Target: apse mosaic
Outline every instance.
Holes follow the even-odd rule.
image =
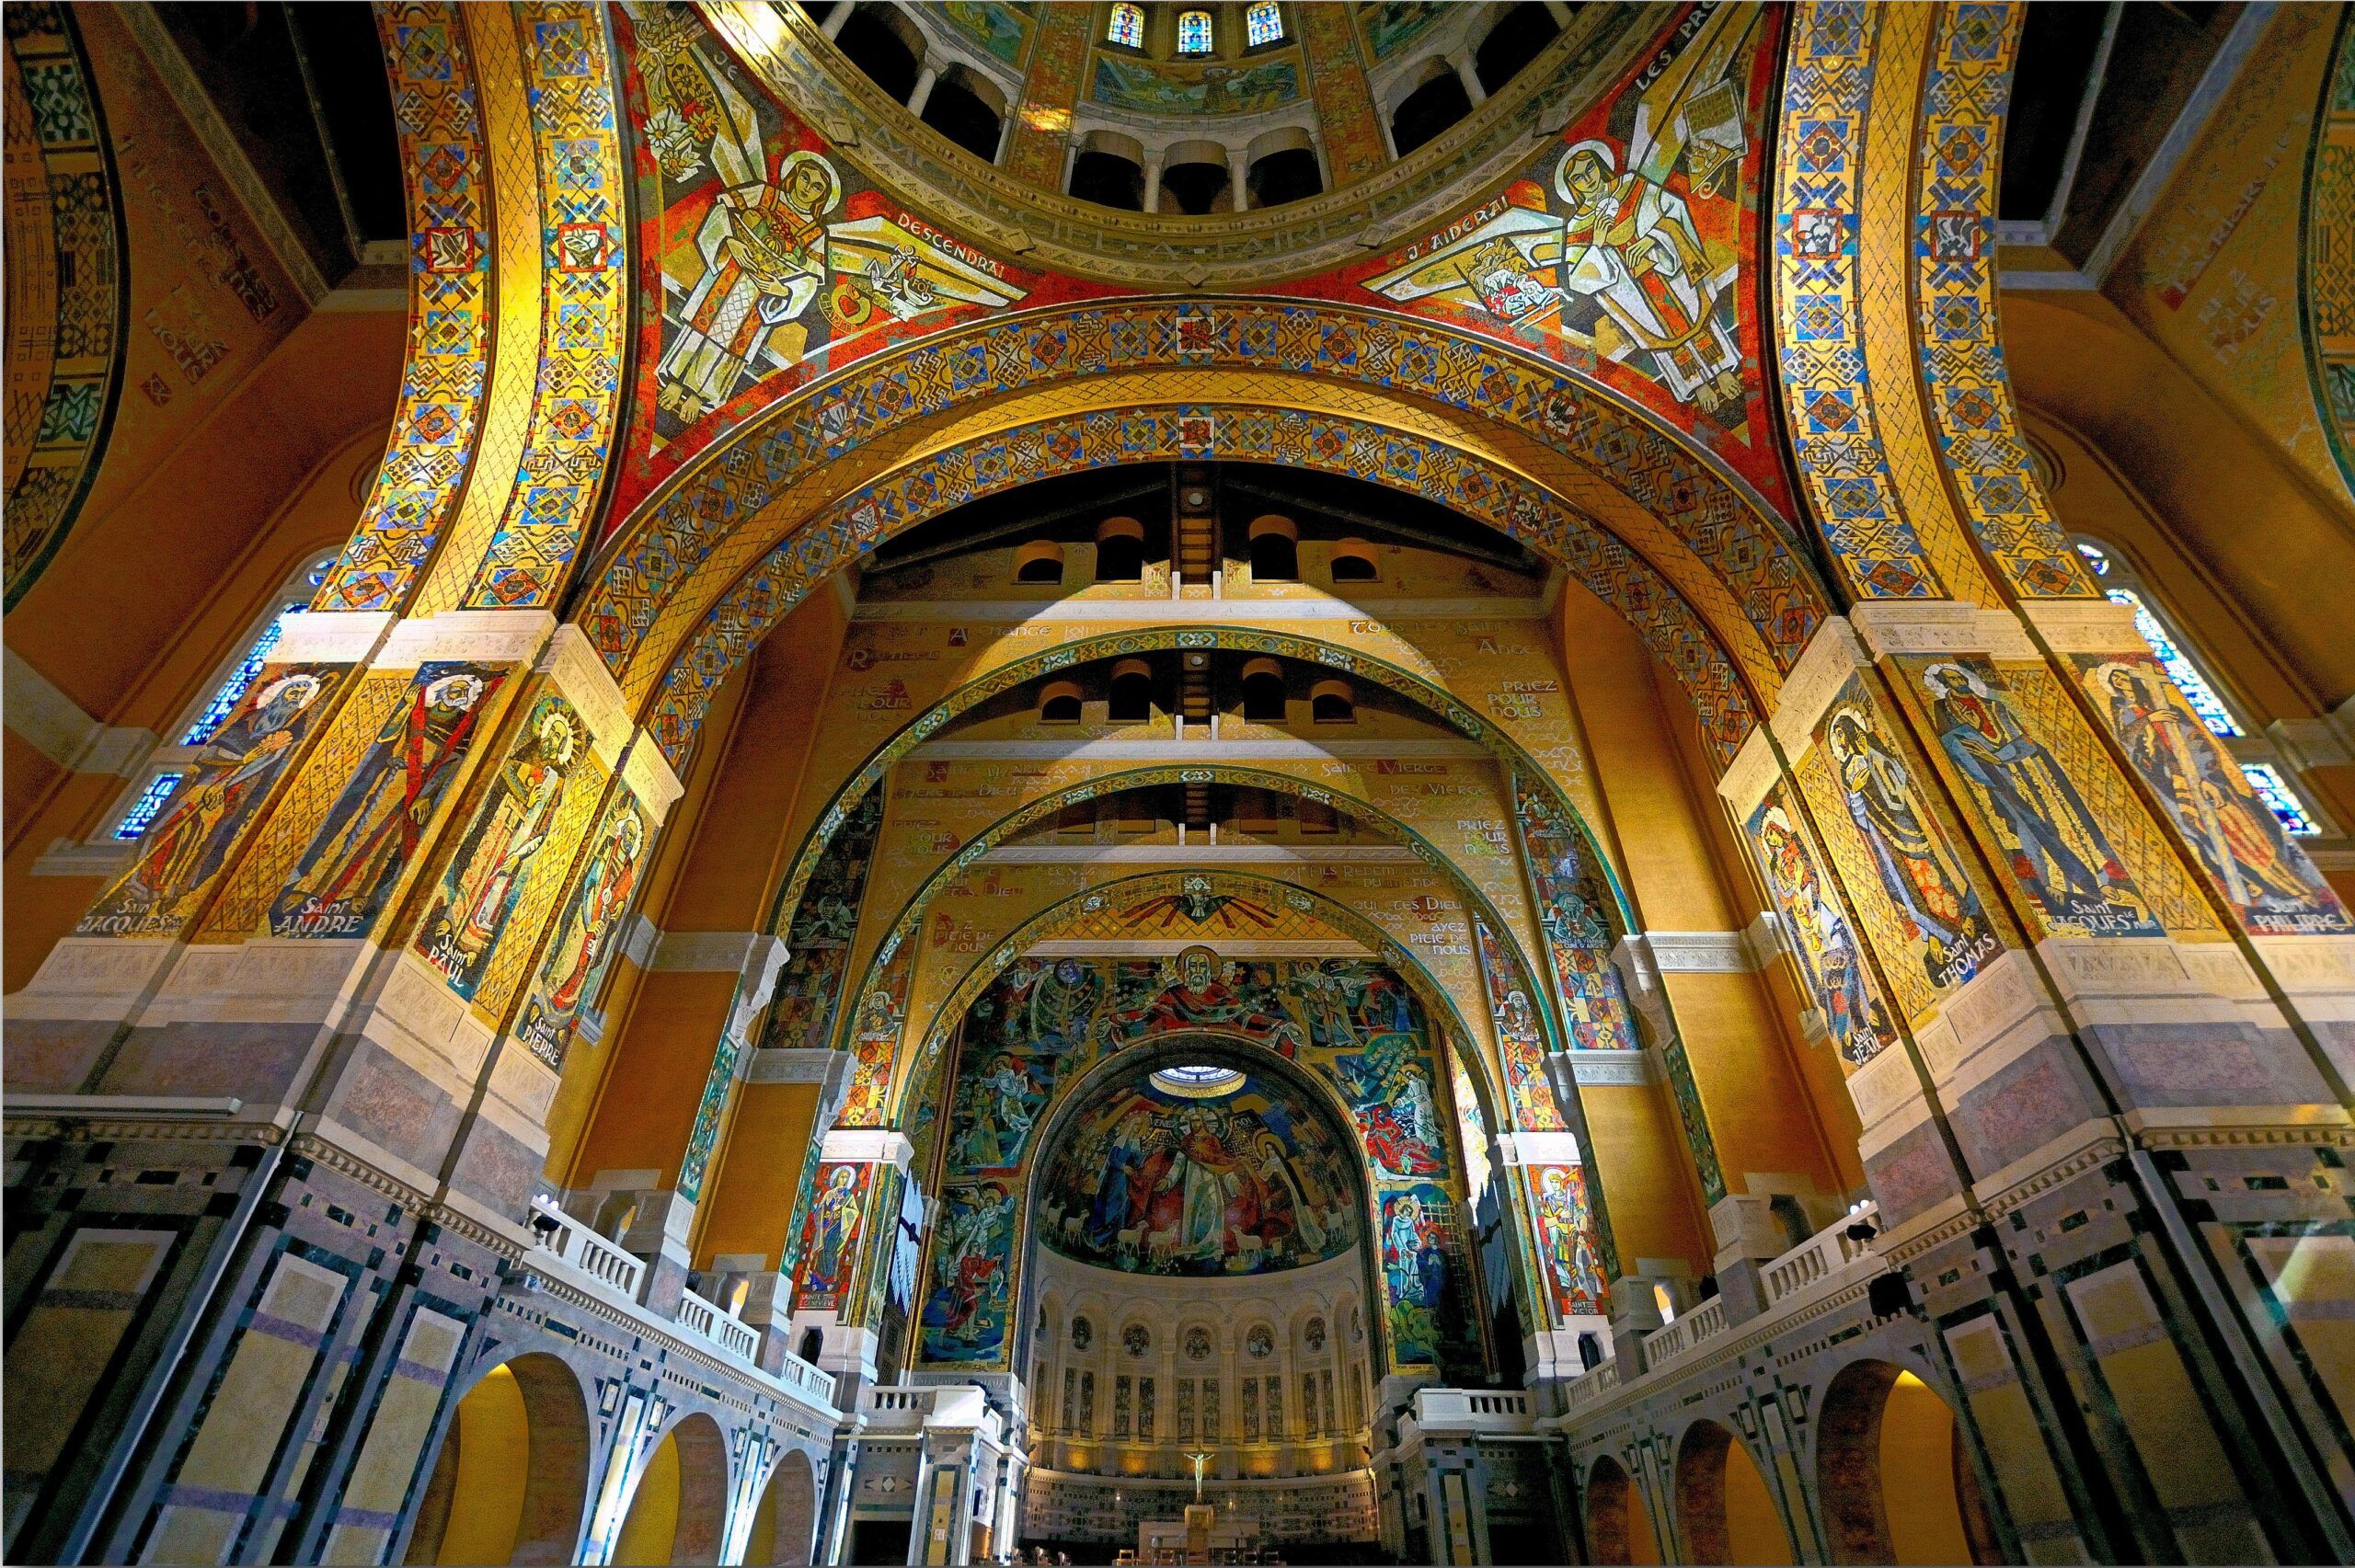
[[[1451,1216],[1461,1177],[1438,1054],[1420,1004],[1387,964],[1353,958],[1240,961],[1196,946],[1166,959],[1017,959],[967,1011],[946,1116],[942,1191],[962,1229],[936,1237],[925,1277],[924,1356],[935,1362],[1003,1364],[1026,1174],[1062,1094],[1098,1062],[1146,1041],[1200,1034],[1247,1039],[1313,1071],[1347,1108],[1357,1147],[1338,1146],[1291,1088],[1263,1073],[1214,1098],[1196,1098],[1151,1082],[1144,1068],[1068,1127],[1039,1188],[1038,1233],[1064,1256],[1133,1272],[1204,1276],[1296,1265],[1337,1255],[1363,1236],[1349,1173],[1361,1169],[1378,1195],[1395,1188],[1440,1193]],[[1419,1286],[1428,1295],[1461,1288],[1461,1242],[1446,1265]]]
[[[1106,1093],[1076,1116],[1040,1173],[1036,1222],[1042,1243],[1062,1256],[1097,1266],[1151,1275],[1204,1276],[1263,1274],[1343,1255],[1362,1238],[1350,1173],[1353,1159],[1294,1089],[1257,1074],[1246,1074],[1237,1085],[1210,1100],[1172,1093],[1143,1079]],[[1018,1094],[1013,1085],[998,1084],[999,1094]]]

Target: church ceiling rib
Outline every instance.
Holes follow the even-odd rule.
[[[813,873],[862,801],[913,750],[943,734],[962,714],[1043,675],[1116,658],[1163,650],[1223,650],[1283,657],[1369,680],[1413,702],[1442,723],[1482,745],[1518,777],[1539,780],[1600,872],[1612,896],[1614,936],[1632,928],[1617,877],[1582,815],[1551,774],[1500,726],[1477,715],[1451,692],[1414,673],[1355,649],[1301,635],[1239,627],[1151,628],[1108,633],[1000,665],[959,686],[895,733],[866,758],[829,800],[806,838],[778,894],[770,929],[786,931]]]
[[[4,563],[6,604],[13,607],[47,565],[69,532],[96,476],[120,391],[130,296],[128,243],[111,148],[97,91],[67,6],[35,3],[11,8],[7,30],[8,279],[6,362],[6,495]]]
[[[475,448],[489,372],[491,317],[489,167],[481,103],[458,6],[442,0],[400,0],[376,9],[390,70],[394,110],[408,190],[410,241],[410,324],[408,350],[387,451],[354,532],[312,602],[319,611],[381,611],[402,607],[449,519]]]

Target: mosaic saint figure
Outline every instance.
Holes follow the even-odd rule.
[[[1557,1301],[1568,1312],[1597,1312],[1605,1299],[1605,1287],[1585,1223],[1586,1197],[1580,1173],[1566,1166],[1539,1167],[1534,1196],[1543,1246],[1557,1292]]]
[[[2237,906],[2303,913],[2320,910],[2306,922],[2314,930],[2348,930],[2347,919],[2302,852],[2291,843],[2273,813],[2188,706],[2172,696],[2155,665],[2145,671],[2125,664],[2111,664],[2104,674],[2111,726],[2131,762],[2163,799],[2204,865]]]
[[[803,1290],[810,1295],[838,1296],[846,1285],[849,1245],[859,1218],[858,1170],[853,1165],[841,1165],[831,1173],[823,1188],[810,1207],[804,1252]]]
[[[1807,845],[1782,804],[1763,807],[1753,829],[1770,882],[1792,926],[1803,968],[1807,971],[1829,1036],[1844,1059],[1861,1065],[1894,1037],[1878,1001],[1868,991],[1862,961],[1846,921],[1831,900]]]
[[[104,922],[113,916],[175,915],[223,867],[236,836],[284,767],[297,740],[296,721],[321,696],[322,681],[311,673],[294,673],[277,679],[255,692],[245,714],[216,731],[197,755],[192,771],[172,800],[170,810],[148,830],[139,857],[81,923],[84,931],[108,929]]]
[[[588,1001],[611,956],[614,941],[633,893],[646,831],[637,810],[625,807],[592,857],[542,970],[547,980],[546,991],[534,999],[519,1032],[536,1042],[557,1043],[567,1034]]]
[[[580,747],[576,721],[559,697],[543,697],[527,724],[523,739],[502,764],[490,798],[462,845],[420,933],[419,949],[463,994],[471,995],[484,963],[519,895],[529,866],[544,845]]]
[[[1612,147],[1597,140],[1574,144],[1557,169],[1555,189],[1568,207],[1562,272],[1562,290],[1592,301],[1641,349],[1648,353],[1660,378],[1680,399],[1698,402],[1706,409],[1740,405],[1740,356],[1718,316],[1718,301],[1728,280],[1712,265],[1684,200],[1636,172],[1618,173]]]
[[[471,743],[485,701],[505,679],[500,672],[461,670],[413,682],[408,699],[388,714],[349,783],[333,804],[272,914],[276,935],[360,935],[376,903],[411,855]]]
[[[1955,662],[1931,664],[1922,675],[1943,750],[2010,837],[2014,875],[2051,916],[2108,933],[2151,926],[2122,866],[2066,773],[2047,748],[2028,733],[2013,708],[1975,672]]]
[[[923,1315],[935,1355],[946,1347],[949,1360],[986,1352],[996,1337],[998,1313],[994,1310],[1005,1262],[1002,1240],[1011,1233],[1012,1199],[1004,1187],[993,1183],[948,1196],[936,1246],[933,1290]]]
[[[1827,746],[1839,772],[1849,811],[1910,940],[1924,943],[1921,956],[1932,982],[1944,986],[1970,977],[1993,937],[1978,899],[1917,802],[1910,775],[1901,760],[1882,743],[1858,708],[1843,706],[1835,711],[1827,730]]]
[[[797,325],[829,278],[827,215],[842,204],[843,186],[838,175],[826,158],[807,150],[784,154],[775,163],[774,178],[723,189],[696,237],[707,269],[684,303],[684,327],[660,363],[661,396],[684,417],[694,418],[728,400],[765,344],[782,365],[800,359],[806,332]]]

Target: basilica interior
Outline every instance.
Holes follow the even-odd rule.
[[[2355,1562],[2355,22],[2342,5],[1803,0],[21,0],[6,15],[5,1539],[8,1561],[83,1563],[1993,1563]]]

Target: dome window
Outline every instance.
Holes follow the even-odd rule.
[[[1290,519],[1273,514],[1257,519],[1249,526],[1249,548],[1252,580],[1258,582],[1298,580],[1297,529]]]
[[[1372,548],[1363,539],[1351,538],[1339,541],[1334,547],[1329,568],[1330,579],[1335,582],[1376,580],[1378,574]]]
[[[1213,22],[1211,11],[1203,9],[1192,9],[1179,13],[1177,25],[1177,51],[1178,54],[1188,56],[1207,56],[1214,52]]]
[[[1187,1098],[1214,1098],[1228,1094],[1243,1084],[1246,1074],[1232,1068],[1204,1064],[1175,1066],[1159,1070],[1149,1075],[1154,1086],[1168,1093]]]
[[[1258,0],[1247,7],[1246,15],[1246,45],[1253,48],[1281,42],[1286,36],[1278,0]]]
[[[1046,724],[1078,724],[1082,717],[1082,695],[1080,688],[1074,682],[1064,681],[1048,683],[1040,692],[1038,709],[1039,722]]]
[[[1015,566],[1015,582],[1027,584],[1060,584],[1063,578],[1063,564],[1062,545],[1051,540],[1035,540],[1022,545],[1017,552]]]
[[[1311,702],[1313,721],[1321,724],[1347,724],[1354,722],[1354,704],[1351,690],[1346,682],[1335,680],[1318,681],[1312,690]]]
[[[1272,659],[1255,659],[1246,666],[1242,673],[1243,717],[1249,722],[1281,724],[1287,718],[1284,681],[1280,668]]]
[[[1142,580],[1143,563],[1143,527],[1138,520],[1127,517],[1117,517],[1105,520],[1097,530],[1096,581],[1101,582],[1136,582]]]
[[[1142,6],[1123,1],[1111,6],[1106,35],[1106,43],[1142,51],[1144,41],[1145,17]]]

